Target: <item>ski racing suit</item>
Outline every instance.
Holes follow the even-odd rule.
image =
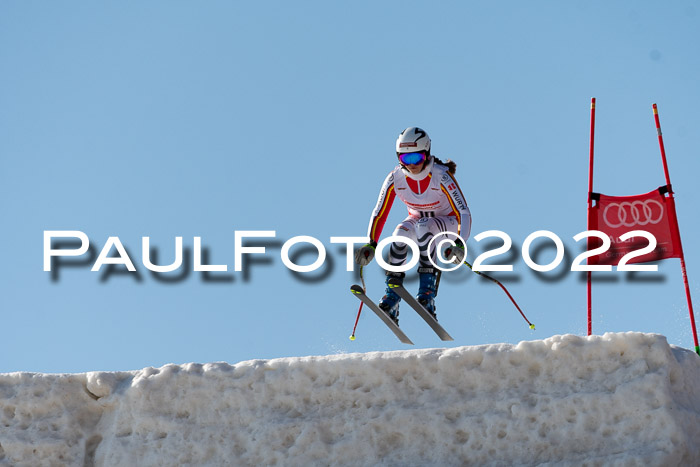
[[[408,208],[408,217],[397,226],[393,235],[411,238],[420,248],[419,268],[432,268],[427,255],[437,264],[436,240],[431,246],[431,252],[426,251],[431,238],[442,232],[450,232],[460,235],[466,242],[471,229],[471,214],[464,196],[453,175],[448,170],[447,166],[437,163],[432,156],[419,174],[412,174],[401,166],[397,166],[386,178],[381,189],[378,200],[371,217],[368,236],[371,242],[377,243],[387,219],[394,200],[397,196]],[[408,257],[408,244],[397,242],[391,244],[388,263],[393,266],[403,265]]]

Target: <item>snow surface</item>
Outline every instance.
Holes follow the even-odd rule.
[[[638,333],[609,334],[587,337],[567,335],[512,345],[498,345],[247,361],[232,365],[224,363],[174,365],[129,372],[95,372],[83,374],[0,373],[0,465],[353,465],[676,465],[700,464],[700,357],[691,351],[668,345],[664,336]]]

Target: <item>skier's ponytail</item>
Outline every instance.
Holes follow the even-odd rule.
[[[456,170],[456,163],[453,161],[449,159],[445,162],[444,162],[437,157],[433,156],[435,164],[436,163],[448,167],[448,172],[453,175],[455,174]]]

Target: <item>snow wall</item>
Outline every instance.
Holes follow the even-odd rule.
[[[670,346],[662,335],[625,333],[588,337],[566,335],[512,345],[496,345],[247,361],[232,365],[224,363],[172,365],[129,372],[95,372],[83,374],[0,374],[0,465],[103,465],[107,466],[160,465],[541,465],[698,465],[700,457],[700,357],[688,350]]]

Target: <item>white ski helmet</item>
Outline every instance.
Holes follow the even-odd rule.
[[[397,154],[416,152],[424,152],[428,155],[430,155],[431,141],[427,133],[419,127],[410,127],[401,132],[396,142],[396,150]]]

